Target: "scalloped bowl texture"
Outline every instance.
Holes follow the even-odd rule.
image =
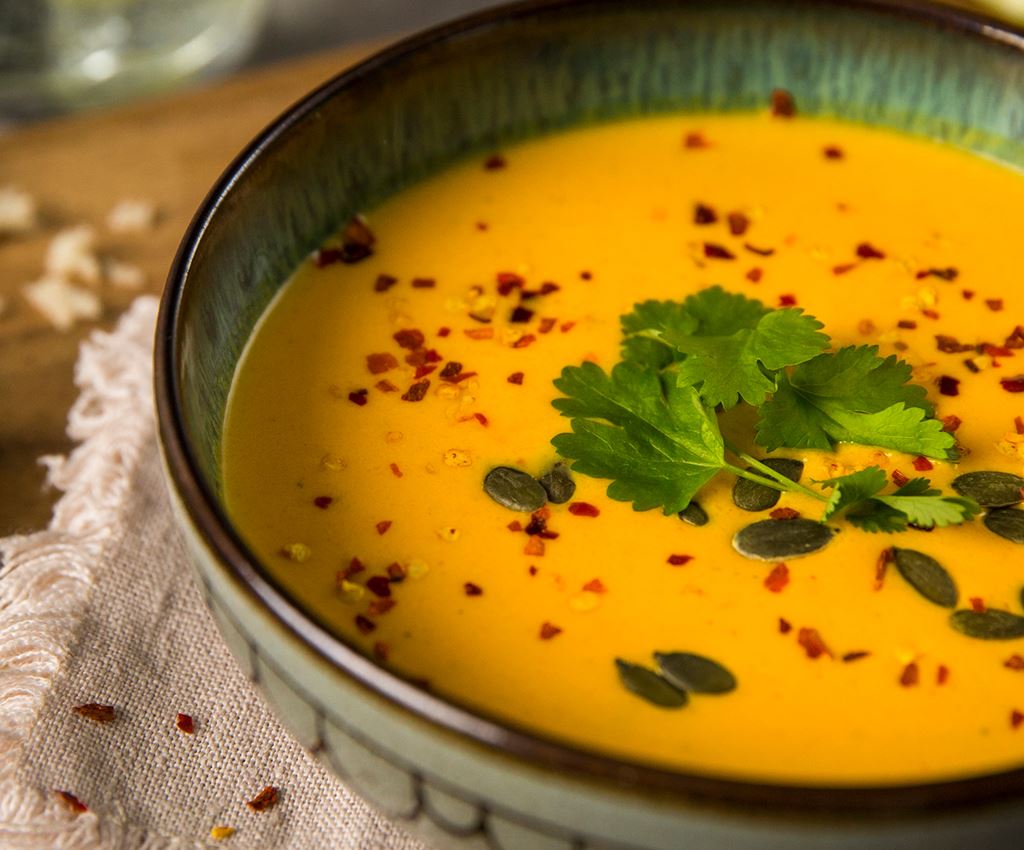
[[[471,17],[405,41],[331,80],[277,120],[236,160],[211,192],[186,234],[167,284],[157,333],[156,376],[161,443],[172,499],[192,552],[198,583],[230,649],[298,739],[373,805],[439,846],[551,850],[608,847],[676,848],[917,847],[1019,846],[1024,826],[1024,770],[941,784],[879,788],[764,785],[655,769],[577,750],[486,719],[398,679],[335,637],[268,576],[226,517],[221,495],[220,444],[227,396],[237,362],[257,320],[293,269],[343,221],[450,163],[533,135],[614,118],[677,111],[737,111],[760,107],[776,86],[793,91],[804,114],[832,116],[936,139],[1024,167],[1024,35],[948,9],[902,2],[775,0],[642,0],[630,3],[583,0],[576,2],[527,2]]]

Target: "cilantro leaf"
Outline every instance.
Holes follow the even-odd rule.
[[[697,320],[689,314],[682,302],[649,300],[635,305],[631,312],[619,317],[623,335],[622,350],[622,359],[661,369],[683,356],[674,347],[660,338],[661,333],[669,330],[686,334],[693,332],[697,326]]]
[[[561,456],[573,460],[573,469],[583,474],[612,480],[607,492],[612,499],[632,502],[635,510],[647,510],[661,506],[667,515],[684,509],[697,491],[724,466],[724,447],[717,421],[693,388],[664,385],[656,370],[626,361],[615,366],[610,376],[593,363],[564,368],[554,384],[565,395],[552,403],[564,415],[571,418],[572,433],[558,434],[551,442]]]
[[[687,297],[683,303],[686,311],[697,323],[696,333],[702,336],[729,336],[741,330],[755,328],[763,316],[772,311],[758,300],[749,298],[739,293],[731,293],[719,286],[712,286]]]
[[[942,496],[941,491],[930,487],[930,481],[925,478],[916,478],[909,481],[892,495],[875,497],[877,501],[904,514],[911,524],[925,528],[940,527],[963,522],[971,519],[980,512],[980,506],[970,498]]]
[[[775,395],[763,405],[757,428],[757,442],[771,451],[780,447],[830,449],[838,442],[851,442],[937,458],[947,458],[954,445],[954,437],[942,430],[942,423],[932,418],[923,387],[905,384],[910,376],[910,367],[893,356],[880,358],[874,346],[850,347],[828,354],[821,354],[795,368],[789,376],[781,375]]]
[[[872,533],[893,533],[906,531],[908,526],[908,517],[898,510],[874,499],[870,499],[848,510],[845,514],[845,519],[857,528]]]
[[[826,521],[835,514],[852,506],[870,499],[885,488],[887,481],[885,473],[880,467],[872,466],[847,475],[815,482],[833,490],[822,517],[822,521]]]
[[[711,335],[703,332],[708,324],[722,330],[729,330],[720,316],[709,323],[702,322],[693,336],[667,329],[664,338],[687,356],[679,365],[677,375],[679,384],[697,386],[708,406],[733,407],[741,399],[753,405],[760,405],[776,387],[774,373],[785,367],[807,361],[819,354],[828,344],[828,336],[819,332],[822,324],[799,309],[779,309],[762,314],[751,327],[741,327],[729,333]]]

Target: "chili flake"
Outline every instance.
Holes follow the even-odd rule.
[[[1017,654],[1013,654],[1004,661],[1004,667],[1016,671],[1024,670],[1024,656]]]
[[[417,329],[402,329],[393,333],[393,339],[397,342],[400,347],[413,351],[420,348],[424,345],[425,338],[423,333]]]
[[[525,279],[517,273],[509,272],[498,272],[496,276],[497,288],[499,294],[503,296],[509,296],[514,289],[522,289],[525,285]]]
[[[251,800],[247,801],[246,806],[255,812],[262,812],[272,807],[278,801],[279,793],[277,788],[273,786],[266,786]]]
[[[945,664],[940,664],[937,669],[936,674],[936,683],[941,686],[947,683],[950,673],[949,669]]]
[[[786,563],[779,563],[774,565],[771,571],[764,581],[764,585],[770,592],[777,593],[781,592],[789,583],[789,571]]]
[[[507,529],[515,533],[520,532],[524,529],[520,521],[514,520],[507,524]]]
[[[536,336],[532,334],[525,334],[514,342],[512,347],[517,349],[526,347],[536,341]]]
[[[797,299],[795,295],[791,294],[783,294],[779,296],[779,306],[784,307],[795,306],[797,303]]]
[[[717,222],[718,218],[717,213],[711,207],[701,203],[696,203],[694,210],[694,224],[699,225],[709,225]]]
[[[688,132],[684,137],[683,144],[686,149],[705,149],[711,146],[700,131]]]
[[[392,524],[392,520],[384,520],[376,523],[376,529],[379,535],[383,535],[388,531]]]
[[[795,101],[791,93],[783,89],[774,89],[771,94],[771,114],[776,117],[787,118],[793,117],[796,113],[796,108]]]
[[[548,333],[554,328],[557,323],[557,319],[552,317],[541,318],[538,328],[538,332],[542,334]]]
[[[922,456],[917,456],[912,463],[915,470],[920,471],[927,471],[931,470],[935,467],[930,460]]]
[[[1024,721],[1024,713],[1015,709],[1011,712],[1010,721],[1011,728],[1015,729],[1019,728]]]
[[[374,643],[373,650],[375,656],[381,661],[387,661],[390,653],[390,648],[388,644],[379,641]]]
[[[489,422],[488,418],[483,413],[479,412],[474,412],[473,417],[478,423],[484,427],[488,426]]]
[[[944,375],[938,378],[936,382],[939,388],[940,394],[947,396],[956,397],[959,393],[959,380],[950,376]]]
[[[366,580],[365,584],[368,589],[377,596],[381,598],[391,597],[390,579],[386,576],[382,575],[375,575]]]
[[[354,622],[358,630],[365,635],[370,633],[375,630],[376,624],[363,615],[356,615]]]
[[[313,499],[313,503],[318,509],[325,510],[334,502],[333,497],[327,496],[318,496]]]
[[[667,559],[667,563],[673,566],[683,566],[693,560],[693,556],[686,554],[671,554]]]
[[[781,634],[788,634],[792,629],[792,625],[785,619],[779,616],[778,623],[778,629]]]
[[[388,465],[393,475],[398,478],[403,478],[403,473],[401,469],[397,463],[392,462]]]
[[[890,547],[883,550],[876,561],[873,589],[877,591],[882,588],[889,563],[893,560],[893,549]]]
[[[88,806],[84,803],[75,795],[68,791],[64,790],[55,789],[54,792],[75,814],[84,813],[89,811]]]
[[[586,502],[571,502],[568,508],[569,512],[574,516],[591,517],[597,517],[601,511],[595,506]]]
[[[433,278],[417,277],[412,279],[411,284],[412,288],[434,288],[436,285],[436,280]]]
[[[518,385],[522,385],[524,378],[524,372],[514,372],[507,377],[507,382],[511,384]]]
[[[986,299],[985,302],[986,306],[991,310],[997,312],[1002,311],[1004,304],[1003,299]]]
[[[844,159],[844,152],[838,146],[830,145],[823,148],[823,153],[826,159],[833,160]]]
[[[902,487],[908,483],[909,479],[908,477],[898,470],[893,470],[891,473],[892,482],[899,487]]]
[[[1016,416],[1014,419],[1014,425],[1016,433],[1019,434],[1024,435],[1024,417]]]
[[[470,582],[465,582],[463,587],[466,596],[479,596],[483,595],[483,589],[474,583]]]
[[[392,598],[379,598],[370,601],[367,610],[368,616],[382,616],[392,609],[398,603]]]
[[[945,268],[930,268],[918,271],[915,275],[915,279],[922,279],[931,276],[950,282],[956,279],[958,275],[958,269],[950,266]],[[964,297],[973,297],[973,292],[970,296]]]
[[[348,400],[350,401],[358,406],[363,406],[367,404],[368,398],[368,388],[362,388],[348,393]]]
[[[423,399],[427,392],[430,386],[430,379],[424,379],[412,384],[408,390],[400,397],[404,400],[412,402],[417,402]]]
[[[507,163],[506,159],[500,154],[496,153],[487,157],[484,162],[483,166],[485,170],[491,171],[503,169],[506,167]]]
[[[194,720],[190,715],[182,713],[176,713],[176,727],[185,734],[191,735],[194,734]]]
[[[760,282],[763,276],[763,270],[758,267],[754,267],[746,272],[746,278],[750,281],[754,283]]]
[[[735,236],[740,236],[745,234],[750,224],[749,218],[741,212],[730,212],[727,217],[728,226],[731,234]]]
[[[917,325],[916,321],[910,320],[899,320],[897,323],[897,327],[904,329],[916,329]]]
[[[973,290],[965,289],[961,293],[964,300],[971,300],[975,297],[975,293]]]
[[[962,420],[956,415],[948,415],[942,418],[942,431],[949,433],[955,433],[962,424]]]
[[[494,327],[482,327],[480,328],[472,328],[464,329],[464,334],[471,339],[478,340],[490,339],[494,337]]]
[[[560,329],[561,333],[567,333],[575,327],[576,323],[575,321],[566,321],[561,324]]]
[[[116,713],[115,706],[96,703],[88,703],[72,707],[72,710],[77,714],[98,723],[110,723],[115,719]]]
[[[531,577],[536,576],[539,572],[538,568],[534,565],[529,565],[528,571]]]
[[[397,283],[397,278],[393,276],[385,274],[379,274],[374,283],[374,290],[379,293],[387,291],[389,289]]]
[[[582,587],[583,591],[592,593],[603,594],[607,592],[607,588],[599,578],[594,578],[585,583]]]
[[[530,321],[534,315],[534,311],[520,305],[514,308],[510,316],[509,322],[513,323],[526,323]]]
[[[1024,375],[1018,375],[1013,377],[1000,379],[1000,384],[1005,391],[1013,393],[1019,393],[1024,392]]]
[[[807,657],[813,660],[818,658],[823,655],[831,658],[832,654],[816,629],[801,627],[798,632],[798,643],[805,650]]]
[[[974,350],[974,345],[967,343],[961,343],[953,336],[942,334],[935,335],[937,347],[942,353],[957,353]]]
[[[780,507],[770,511],[770,518],[777,520],[792,520],[800,517],[800,512],[790,507]]]
[[[545,552],[545,545],[543,539],[535,535],[531,535],[523,551],[524,554],[530,556],[543,556]]]
[[[375,386],[379,391],[389,393],[398,391],[399,387],[388,380],[382,379],[375,384]]]
[[[979,613],[984,613],[987,607],[982,597],[970,597],[969,601],[972,611]]]
[[[400,362],[389,352],[382,353],[376,353],[367,355],[366,360],[369,371],[373,374],[379,374],[398,367]]]
[[[358,557],[353,557],[347,567],[338,572],[338,579],[347,579],[355,575],[364,571],[365,567]]]
[[[833,266],[832,271],[833,275],[843,275],[857,267],[857,263],[846,263]]]
[[[870,656],[870,652],[862,650],[854,651],[848,652],[841,656],[841,660],[845,663],[849,663],[857,661],[869,656]]]
[[[463,367],[462,363],[455,361],[448,361],[439,374],[439,377],[443,380],[449,381],[461,374]]]
[[[729,250],[723,246],[713,243],[703,242],[703,253],[706,258],[714,259],[731,260],[735,259],[735,255]]]
[[[549,622],[545,622],[541,624],[540,633],[540,638],[543,640],[550,640],[562,632],[561,628]]]
[[[775,252],[775,248],[762,248],[755,246],[748,242],[743,243],[744,249],[759,256],[772,256]]]
[[[916,662],[909,662],[903,669],[899,678],[899,682],[901,686],[908,687],[916,686],[919,681],[919,669]]]

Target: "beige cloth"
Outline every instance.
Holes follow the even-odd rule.
[[[424,847],[358,801],[286,733],[233,662],[192,583],[181,538],[174,527],[159,468],[152,411],[151,350],[157,302],[147,296],[136,303],[112,334],[96,333],[83,347],[75,375],[82,394],[69,415],[69,434],[82,444],[67,458],[47,458],[52,483],[65,492],[47,532],[0,540],[0,848],[181,848],[214,845],[226,848],[336,848],[420,850]],[[101,725],[71,712],[73,706],[93,701],[117,708],[116,721]],[[251,813],[244,804],[268,784],[280,788],[279,804],[264,813]],[[53,791],[69,790],[90,808],[77,816]],[[178,711],[195,717],[195,735],[184,735],[174,725]],[[238,830],[225,841],[213,842],[209,830],[219,824]]]

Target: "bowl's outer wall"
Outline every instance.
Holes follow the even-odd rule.
[[[881,125],[949,142],[1018,165],[1024,162],[1024,65],[1017,50],[932,22],[863,7],[799,2],[592,2],[520,13],[432,44],[428,50],[407,51],[367,73],[360,73],[264,144],[259,157],[223,195],[191,258],[178,327],[182,334],[177,363],[185,424],[208,488],[220,492],[220,441],[226,402],[235,365],[258,317],[297,264],[355,211],[365,211],[393,193],[469,153],[494,148],[525,137],[583,123],[674,110],[730,111],[762,108],[775,86],[793,91],[801,112]]]

